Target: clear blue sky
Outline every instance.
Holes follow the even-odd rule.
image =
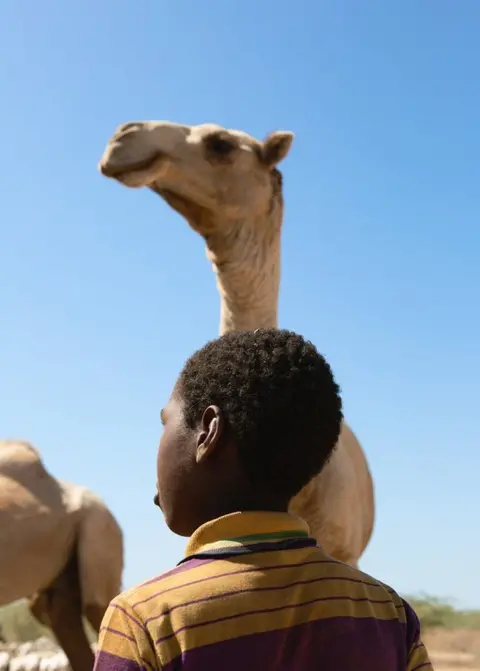
[[[145,190],[128,190],[99,176],[95,165],[116,125],[129,120],[158,118],[187,123],[212,121],[260,136],[276,128],[295,130],[296,140],[284,165],[286,207],[279,323],[311,338],[332,363],[343,389],[347,418],[367,451],[376,484],[377,523],[361,567],[404,593],[424,591],[456,598],[465,606],[480,606],[479,382],[480,374],[480,88],[480,4],[475,0],[336,1],[234,0],[112,2],[45,2],[4,0],[0,7],[1,144],[0,263],[0,434],[28,439],[40,449],[52,474],[87,485],[102,495],[118,517],[126,538],[125,587],[162,571],[180,559],[186,541],[171,535],[151,502],[155,487],[155,454],[161,431],[159,411],[186,356],[218,332],[219,300],[201,239],[157,197]]]

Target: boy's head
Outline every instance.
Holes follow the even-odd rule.
[[[232,332],[208,343],[187,360],[166,407],[162,411],[163,432],[157,458],[158,501],[169,527],[179,535],[189,536],[202,524],[221,515],[242,510],[287,510],[290,500],[321,470],[337,443],[343,418],[341,399],[329,365],[312,344],[293,332],[274,329],[259,329],[254,332]]]

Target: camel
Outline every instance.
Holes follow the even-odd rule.
[[[46,469],[38,452],[28,441],[0,441],[0,605],[5,605],[22,598],[27,598],[31,612],[43,624],[50,627],[68,659],[73,671],[91,671],[94,661],[94,655],[83,627],[82,616],[86,619],[97,633],[109,602],[120,592],[123,567],[123,534],[116,520],[101,499],[84,487],[55,479]]]
[[[295,134],[287,131],[275,131],[260,141],[242,131],[227,129],[212,123],[191,126],[165,121],[137,121],[120,125],[106,145],[98,166],[103,175],[131,188],[148,187],[184,218],[206,243],[206,253],[215,273],[221,301],[220,334],[235,330],[253,330],[263,327],[276,327],[280,274],[281,233],[283,218],[282,176],[277,166],[289,152]],[[335,558],[356,567],[372,535],[374,523],[374,497],[373,482],[364,452],[350,428],[344,422],[336,450],[321,474],[316,477],[291,501],[290,511],[306,519],[312,534],[327,552]]]

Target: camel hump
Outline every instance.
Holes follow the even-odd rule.
[[[25,476],[28,472],[32,477],[44,476],[48,474],[39,452],[33,445],[26,441],[18,440],[0,440],[0,474],[7,476],[15,476],[18,474]]]
[[[82,596],[83,608],[95,606],[106,608],[111,600],[120,593],[122,586],[122,578],[124,559],[123,533],[117,521],[102,499],[89,490],[82,488],[81,495],[81,501],[77,540],[78,565]]]
[[[39,451],[33,447],[31,443],[21,440],[0,440],[0,461],[12,461],[10,462],[18,461],[19,463],[32,462],[41,462],[42,460]]]

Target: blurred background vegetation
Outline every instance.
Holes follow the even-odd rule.
[[[420,619],[423,628],[427,629],[443,627],[449,629],[480,629],[480,610],[463,610],[455,608],[451,600],[430,596],[432,595],[422,595],[418,596],[404,597],[416,611]]]

